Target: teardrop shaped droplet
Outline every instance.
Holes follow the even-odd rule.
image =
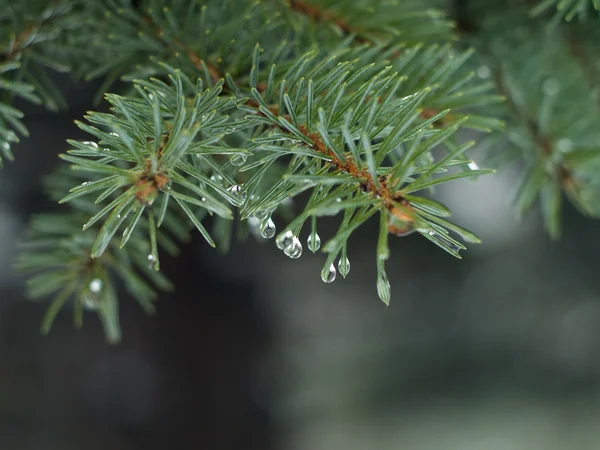
[[[148,263],[148,267],[153,270],[158,270],[158,262],[154,256],[152,254],[148,254],[147,259]]]
[[[336,271],[335,266],[332,262],[329,267],[330,268],[324,268],[321,273],[321,277],[323,282],[327,283],[331,283],[335,280],[337,272]]]
[[[307,241],[307,245],[308,249],[314,253],[318,251],[320,249],[321,245],[321,240],[320,236],[316,233],[314,234],[314,238],[313,240],[313,235],[312,233],[308,236]]]
[[[276,227],[275,224],[271,218],[267,218],[269,219],[265,221],[261,224],[261,233],[262,237],[266,239],[270,239],[274,236],[276,231]]]
[[[248,157],[244,154],[237,154],[231,156],[230,159],[231,164],[238,167],[243,165],[246,161]]]
[[[338,269],[343,278],[346,278],[350,270],[350,263],[349,259],[346,257],[344,258],[340,258],[338,262]]]
[[[298,259],[302,255],[303,249],[302,245],[300,241],[297,237],[293,236],[293,242],[291,246],[286,248],[284,251],[285,254],[292,259]]]
[[[276,241],[277,248],[281,250],[284,250],[292,246],[295,237],[292,231],[288,230],[283,234],[278,237]]]

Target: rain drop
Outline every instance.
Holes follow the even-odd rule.
[[[474,170],[479,170],[480,168],[476,162],[472,161],[468,164],[469,169]]]
[[[116,132],[112,132],[108,134],[112,135],[110,136],[120,137]]]
[[[158,262],[155,257],[151,254],[148,254],[147,258],[148,264],[148,268],[152,269],[153,270],[158,270]]]
[[[4,142],[3,144],[3,148],[5,151],[9,151],[10,149],[10,144],[8,142]]]
[[[333,263],[328,267],[330,268],[324,268],[321,273],[321,278],[323,282],[327,283],[331,283],[335,280],[337,272]]]
[[[223,186],[223,177],[220,175],[213,175],[215,174],[211,175],[210,179],[213,183],[218,185],[219,186]]]
[[[264,221],[261,226],[261,236],[266,239],[270,239],[274,236],[276,231],[276,227],[275,224],[271,218],[268,218],[268,220]]]
[[[101,290],[103,285],[102,280],[98,278],[95,278],[90,281],[89,286],[89,290],[93,293],[99,293]]]
[[[303,249],[302,245],[298,238],[294,236],[292,245],[284,249],[284,253],[289,257],[292,259],[298,259],[302,255]]]
[[[246,162],[247,158],[248,157],[244,154],[238,154],[230,156],[230,160],[231,164],[235,166],[241,166]]]
[[[87,145],[94,148],[95,149],[99,148],[98,147],[97,143],[92,141],[85,141],[81,144]]]
[[[314,238],[313,240],[313,235],[312,233],[308,236],[307,241],[307,245],[308,249],[314,253],[318,251],[320,249],[321,245],[321,240],[320,236],[316,233],[314,234]]]
[[[345,279],[350,270],[350,263],[349,259],[346,257],[345,258],[341,258],[338,262],[338,269],[341,275],[342,275]]]
[[[276,243],[278,249],[283,250],[288,248],[292,246],[294,242],[295,237],[292,231],[288,230],[277,238]]]

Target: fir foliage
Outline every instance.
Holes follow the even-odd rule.
[[[71,208],[35,217],[17,266],[35,273],[28,283],[32,297],[54,295],[41,329],[47,333],[56,314],[66,305],[73,305],[75,324],[81,325],[84,309],[97,311],[110,341],[120,340],[117,287],[121,283],[146,311],[152,311],[156,290],[173,288],[159,270],[160,252],[175,255],[195,231],[210,245],[226,251],[232,240],[233,221],[262,239],[271,239],[290,258],[300,258],[306,237],[309,250],[324,252],[323,281],[328,282],[351,271],[346,249],[352,233],[370,219],[380,223],[375,246],[378,296],[388,305],[392,296],[384,262],[390,257],[389,240],[416,232],[456,258],[467,244],[481,243],[477,236],[450,221],[451,210],[431,197],[434,187],[462,178],[474,178],[493,171],[477,167],[469,154],[475,143],[464,136],[485,133],[492,167],[519,157],[527,166],[516,206],[524,214],[539,200],[549,234],[558,238],[563,192],[584,215],[599,216],[598,175],[598,95],[587,95],[596,78],[596,64],[586,64],[586,55],[597,54],[595,18],[587,14],[594,1],[544,1],[534,8],[520,4],[499,14],[500,1],[472,0],[467,13],[478,25],[471,28],[459,19],[457,32],[452,21],[438,9],[445,1],[341,0],[178,0],[174,2],[106,0],[98,1],[57,1],[48,9],[42,1],[5,5],[0,19],[3,47],[0,87],[7,94],[0,106],[0,153],[11,160],[10,145],[27,132],[12,101],[16,96],[55,109],[65,106],[46,71],[63,69],[84,80],[104,79],[97,98],[98,111],[90,111],[77,126],[90,135],[86,141],[69,140],[62,167],[46,183],[50,197]],[[318,234],[320,216],[340,216],[339,231],[326,238]],[[568,26],[556,21],[576,17],[589,23]],[[302,194],[303,208],[290,207],[289,200]],[[276,216],[289,220],[277,234]],[[104,93],[116,90],[119,79],[127,86],[118,93]],[[576,98],[585,113],[568,105]],[[550,32],[561,39],[539,39]]]

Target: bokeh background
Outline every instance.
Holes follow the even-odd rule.
[[[227,256],[220,256],[197,238],[176,260],[161,261],[165,271],[177,285],[176,293],[159,298],[156,316],[147,316],[124,293],[120,307],[125,340],[118,346],[107,346],[95,315],[87,313],[83,330],[75,330],[68,310],[59,315],[50,336],[40,337],[39,323],[47,304],[25,300],[23,276],[10,269],[31,213],[56,208],[42,194],[40,178],[58,164],[57,153],[65,150],[65,138],[83,137],[71,121],[90,109],[95,86],[80,88],[67,79],[58,80],[72,108],[58,115],[25,106],[31,136],[15,149],[17,160],[0,173],[0,450],[158,449],[409,450],[590,450],[600,448],[600,244],[598,223],[585,219],[566,207],[564,239],[550,243],[536,214],[517,222],[511,202],[520,176],[518,164],[474,182],[456,182],[436,195],[454,210],[457,221],[481,234],[484,244],[467,252],[459,262],[418,236],[391,239],[392,257],[387,266],[392,286],[392,303],[386,308],[377,297],[375,282],[376,219],[358,231],[350,242],[349,253],[352,268],[347,279],[326,286],[319,278],[324,257],[306,252],[299,260],[290,260],[270,242],[239,242]],[[338,227],[336,219],[327,219],[319,231],[324,239]]]

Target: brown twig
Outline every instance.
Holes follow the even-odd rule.
[[[5,60],[8,61],[14,59],[19,53],[22,49],[21,44],[29,38],[31,34],[35,32],[38,27],[34,25],[30,25],[27,29],[23,30],[15,39],[11,48],[7,54],[6,53]]]

